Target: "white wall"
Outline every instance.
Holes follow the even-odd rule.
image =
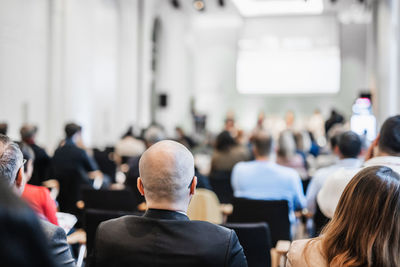
[[[9,123],[9,134],[13,139],[19,138],[19,126],[25,122],[32,122],[38,125],[42,134],[46,134],[47,126],[46,120],[48,111],[47,106],[48,97],[47,95],[48,85],[47,81],[48,39],[48,1],[44,0],[33,1],[13,0],[0,0],[0,121],[4,121]],[[45,140],[43,135],[41,141]]]
[[[392,0],[382,0],[374,3],[376,10],[373,19],[373,25],[371,42],[372,50],[370,50],[370,56],[374,58],[374,64],[371,68],[371,75],[373,78],[371,83],[375,90],[376,110],[378,117],[378,122],[382,123],[386,118],[400,113],[400,81],[398,77],[400,69],[400,41],[399,39],[400,9],[398,1]]]
[[[177,22],[165,21],[163,28],[167,32],[169,28],[175,30],[174,36],[164,36],[170,39],[163,42],[175,42],[175,46],[170,46],[163,51],[170,58],[179,58],[183,53],[181,41],[185,37],[190,40],[186,45],[189,60],[184,67],[180,68],[181,72],[177,74],[175,64],[165,69],[164,76],[183,80],[187,79],[187,87],[179,91],[172,81],[163,83],[163,88],[172,99],[179,99],[179,105],[172,105],[168,108],[160,110],[159,122],[171,130],[175,125],[184,124],[187,130],[191,130],[189,108],[187,94],[192,95],[196,102],[196,109],[208,116],[208,129],[214,132],[219,131],[222,127],[225,114],[230,110],[234,111],[239,125],[245,129],[250,130],[255,125],[258,112],[262,110],[269,114],[283,116],[287,110],[294,110],[299,118],[310,116],[317,107],[327,116],[332,106],[349,117],[351,114],[351,107],[360,90],[368,87],[366,72],[366,25],[340,25],[340,42],[342,66],[341,75],[341,88],[339,93],[334,95],[290,96],[241,95],[236,91],[235,76],[237,45],[237,41],[240,35],[241,20],[233,14],[224,16],[220,14],[214,18],[210,15],[194,13],[190,13],[188,21],[182,21],[181,25],[190,23],[190,28],[176,27]],[[181,37],[177,37],[180,33]]]
[[[241,19],[232,12],[214,5],[213,12],[201,13],[194,11],[190,3],[183,2],[181,9],[175,10],[166,0],[37,0],[33,1],[17,0],[0,0],[0,121],[8,121],[10,128],[10,136],[19,140],[18,130],[23,121],[39,125],[39,142],[51,150],[63,136],[63,127],[66,121],[73,120],[83,124],[87,145],[105,145],[115,142],[130,123],[145,128],[151,121],[151,101],[154,96],[150,89],[155,77],[155,94],[168,93],[168,108],[157,109],[155,113],[157,121],[165,126],[171,135],[176,125],[181,125],[189,132],[192,128],[190,100],[195,99],[195,106],[197,110],[208,115],[208,128],[215,132],[221,129],[227,110],[234,110],[239,124],[246,129],[252,128],[255,123],[257,113],[261,110],[281,116],[288,110],[295,110],[300,117],[309,115],[318,107],[326,114],[330,108],[334,107],[348,115],[359,88],[368,88],[365,61],[366,25],[341,25],[340,30],[340,43],[342,59],[341,91],[337,95],[292,97],[270,96],[243,96],[236,91],[235,76],[237,41],[240,35]],[[162,21],[157,73],[154,78],[151,68],[151,32],[156,16]]]
[[[39,125],[38,141],[51,151],[63,136],[63,127],[66,121],[74,121],[83,125],[86,144],[90,146],[101,146],[114,143],[130,124],[137,124],[138,72],[137,47],[138,39],[138,0],[54,0],[50,1],[40,0],[31,1],[17,0],[1,0],[0,5],[0,121],[8,121],[10,129],[9,135],[19,140],[18,130],[23,121]]]

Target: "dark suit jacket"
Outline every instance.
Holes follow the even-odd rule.
[[[42,182],[48,179],[48,173],[51,162],[50,158],[44,149],[33,143],[33,144],[28,145],[33,149],[35,155],[34,166],[32,176],[30,180],[29,181],[30,184],[37,185],[42,185]]]
[[[93,257],[91,266],[139,266],[143,267],[150,266],[172,266],[176,267],[209,266],[247,266],[247,262],[242,248],[234,231],[211,223],[200,221],[190,221],[186,215],[177,212],[151,209],[147,211],[143,217],[133,216],[126,216],[101,223],[97,232]]]
[[[81,187],[86,186],[91,187],[92,181],[88,176],[88,172],[98,170],[98,166],[92,158],[87,155],[86,151],[76,146],[71,140],[67,139],[64,145],[56,150],[52,159],[53,174],[60,184],[60,191],[57,199],[59,203],[61,211],[75,214],[76,215],[80,215],[76,207],[76,202],[81,199]]]
[[[48,242],[52,256],[52,257],[57,264],[57,266],[76,267],[75,262],[73,258],[68,244],[67,245],[66,234],[62,228],[43,220],[40,220],[43,231],[44,232]]]

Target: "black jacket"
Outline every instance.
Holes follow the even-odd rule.
[[[173,266],[177,267],[208,266],[247,266],[247,262],[242,248],[234,231],[211,223],[200,221],[190,221],[188,217],[181,213],[172,211],[149,209],[143,217],[133,216],[126,216],[101,223],[97,232],[93,257],[91,266],[144,266]]]
[[[51,251],[52,257],[56,262],[60,266],[71,267],[75,267],[75,262],[72,256],[69,246],[67,242],[66,234],[62,228],[52,224],[49,222],[41,220],[41,226],[44,233],[47,239]]]

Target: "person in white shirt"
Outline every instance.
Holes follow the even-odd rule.
[[[329,175],[342,168],[347,170],[348,169],[358,169],[361,165],[362,161],[357,158],[360,154],[362,145],[360,137],[354,132],[349,131],[333,137],[336,141],[330,143],[336,144],[333,148],[334,153],[338,155],[340,160],[335,164],[328,167],[322,168],[317,171],[313,177],[307,189],[306,200],[307,198],[307,207],[308,211],[311,215],[315,214],[316,210],[316,198],[318,193],[321,189]]]
[[[400,114],[387,119],[382,126],[379,134],[376,139],[371,145],[367,153],[366,160],[361,167],[367,167],[380,165],[389,167],[395,171],[400,173]],[[323,214],[328,218],[332,218],[341,195],[344,189],[351,179],[360,169],[348,170],[341,168],[329,177],[327,179],[317,196],[317,202]]]

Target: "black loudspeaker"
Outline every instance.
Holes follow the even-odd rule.
[[[167,94],[159,94],[159,107],[165,108],[166,106],[167,108],[168,102],[168,98]]]

